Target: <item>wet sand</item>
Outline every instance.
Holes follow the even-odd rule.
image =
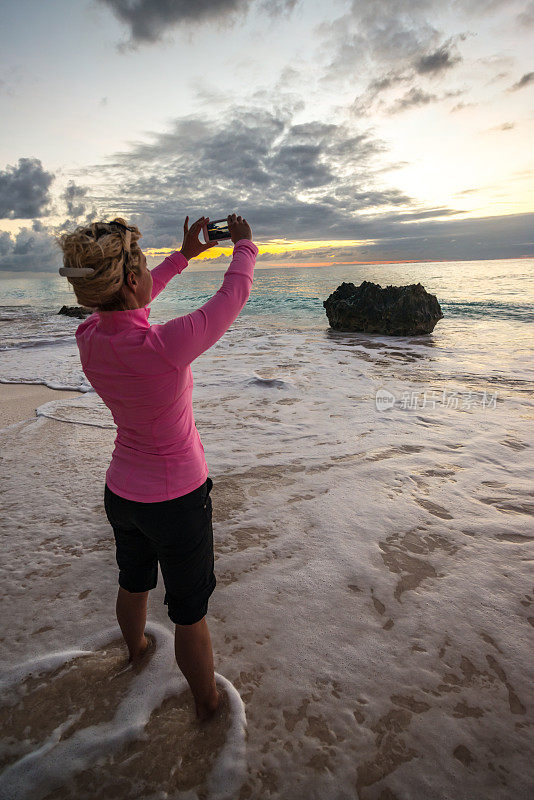
[[[40,384],[8,384],[0,383],[0,429],[16,423],[34,417],[36,408],[47,402],[71,397],[80,396],[80,392],[74,391],[55,390]]]
[[[509,404],[487,417],[451,412],[419,419],[417,439],[408,411],[391,420],[361,412],[362,437],[338,431],[343,415],[330,424],[333,402],[293,418],[295,404],[254,400],[252,418],[234,414],[229,397],[216,400],[224,425],[211,426],[214,407],[208,389],[195,406],[214,485],[212,494],[217,585],[207,613],[217,669],[239,692],[247,713],[246,764],[241,771],[238,748],[227,750],[241,787],[226,794],[232,800],[264,798],[324,800],[505,800],[528,797],[534,784],[532,764],[531,639],[534,624],[531,570],[532,469],[526,426],[519,414],[513,420]],[[104,476],[113,447],[114,432],[106,414],[97,414],[97,397],[71,392],[51,418],[40,416],[2,432],[3,471],[0,476],[3,586],[0,608],[5,625],[2,667],[7,670],[78,647],[113,625],[117,573],[112,532],[103,507]],[[17,800],[59,797],[93,800],[98,794],[131,800],[162,790],[191,792],[188,799],[212,797],[207,784],[228,732],[226,719],[205,740],[193,725],[190,697],[179,684],[170,642],[162,635],[167,654],[155,671],[158,649],[139,679],[117,674],[125,654],[116,633],[104,647],[98,642],[66,672],[64,658],[35,682],[22,675],[1,699],[12,739],[2,755],[20,789]],[[171,635],[160,579],[150,598],[148,618]],[[123,724],[139,702],[143,708],[143,730],[130,733]],[[268,439],[259,410],[285,416]],[[93,724],[97,724],[102,737],[91,751]],[[228,430],[240,430],[229,452]],[[147,732],[158,738],[153,750]],[[85,763],[76,763],[82,745]]]

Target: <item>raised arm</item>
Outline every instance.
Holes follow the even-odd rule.
[[[180,251],[176,251],[165,258],[163,262],[152,269],[151,274],[153,279],[153,283],[151,301],[155,298],[175,275],[181,273],[188,264],[188,261]]]
[[[232,261],[225,274],[221,287],[206,303],[194,312],[171,320],[164,324],[151,326],[155,347],[168,362],[176,367],[184,367],[219,340],[241,311],[248,299],[252,286],[255,261],[259,249],[250,239],[241,239],[235,242]]]
[[[153,288],[150,302],[158,295],[174,275],[181,273],[188,263],[190,259],[195,257],[206,250],[217,245],[217,241],[203,244],[199,241],[198,236],[203,223],[210,218],[201,217],[189,228],[189,218],[187,215],[184,222],[184,239],[180,251],[175,251],[160,264],[151,271],[153,282]]]

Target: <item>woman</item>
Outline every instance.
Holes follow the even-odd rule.
[[[84,374],[111,412],[117,427],[115,446],[106,476],[104,499],[106,514],[114,532],[119,573],[116,615],[133,663],[140,660],[149,645],[144,633],[149,589],[156,587],[159,562],[166,590],[165,601],[171,621],[175,624],[175,658],[191,689],[199,721],[211,718],[221,700],[215,684],[212,646],[206,620],[208,600],[215,587],[211,492],[212,484],[192,410],[192,361],[221,338],[249,299],[258,247],[252,242],[251,228],[243,217],[230,214],[227,219],[234,247],[233,256],[220,288],[200,309],[160,325],[149,325],[149,305],[173,276],[183,271],[190,259],[217,243],[202,244],[197,237],[207,218],[201,217],[188,229],[188,216],[185,221],[183,246],[150,272],[138,243],[141,233],[136,226],[126,226],[120,217],[111,223],[97,222],[58,237],[64,264],[59,273],[68,276],[79,304],[96,310],[75,331]]]

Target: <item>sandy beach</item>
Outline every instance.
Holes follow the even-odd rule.
[[[0,383],[0,429],[22,421],[34,417],[36,408],[45,403],[64,398],[79,396],[80,392],[49,389],[51,388],[38,384],[14,384]]]
[[[534,783],[531,761],[532,706],[530,702],[533,593],[529,562],[532,537],[531,463],[528,434],[532,413],[520,391],[484,414],[480,409],[392,410],[386,418],[370,401],[377,386],[369,360],[377,354],[376,340],[359,350],[355,340],[347,340],[341,360],[363,370],[352,392],[332,387],[329,378],[340,357],[342,342],[320,351],[322,384],[311,388],[308,378],[311,350],[300,335],[284,344],[292,358],[280,362],[280,336],[257,340],[280,365],[269,371],[255,365],[238,388],[243,352],[224,343],[226,381],[219,375],[221,351],[208,354],[195,373],[195,413],[214,483],[212,492],[217,585],[207,612],[219,681],[227,687],[225,711],[208,732],[196,733],[190,697],[175,666],[161,579],[149,598],[149,629],[157,640],[156,652],[137,676],[125,671],[125,653],[114,617],[117,574],[113,537],[103,506],[104,479],[116,436],[111,416],[95,393],[57,392],[40,387],[3,387],[4,406],[19,424],[0,431],[1,458],[2,616],[7,622],[2,651],[2,725],[7,734],[0,753],[2,787],[14,787],[9,798],[94,800],[102,790],[128,800],[165,793],[182,800],[199,798],[313,800],[524,800]],[[398,369],[400,347],[388,342],[377,359],[379,370]],[[219,376],[217,403],[213,402],[213,376]],[[141,746],[146,732],[156,737],[150,746]]]
[[[532,681],[533,585],[532,342],[525,308],[518,307],[514,293],[490,315],[469,292],[473,282],[500,303],[508,287],[499,283],[502,264],[481,264],[459,288],[456,266],[430,265],[428,276],[442,275],[440,294],[456,297],[433,335],[408,338],[345,334],[326,329],[319,298],[327,296],[329,276],[312,272],[299,278],[268,276],[258,290],[268,312],[240,317],[225,336],[193,363],[193,410],[213,484],[212,492],[216,587],[207,610],[217,679],[225,697],[221,714],[209,730],[196,727],[191,697],[174,661],[172,624],[167,615],[162,578],[150,594],[147,629],[156,647],[137,674],[129,670],[115,615],[118,574],[113,534],[104,509],[105,478],[117,431],[111,414],[83,375],[73,334],[78,322],[54,314],[7,309],[0,376],[11,383],[0,384],[0,565],[2,630],[0,645],[0,797],[11,800],[94,800],[104,795],[123,800],[266,800],[527,800],[534,790]],[[421,268],[399,272],[389,271],[393,284],[419,279]],[[375,400],[385,388],[396,400],[386,411]],[[154,308],[154,325],[177,310]]]

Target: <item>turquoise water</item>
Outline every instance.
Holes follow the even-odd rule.
[[[444,312],[450,315],[471,317],[492,316],[532,322],[534,311],[534,259],[371,265],[341,265],[322,267],[288,268],[256,268],[253,289],[242,315],[274,315],[322,326],[326,320],[322,302],[343,280],[358,285],[364,280],[376,282],[383,286],[390,284],[399,285],[421,282],[428,292],[436,295]],[[17,276],[2,277],[2,299],[0,315],[16,318],[16,311],[25,316],[32,310],[51,314],[62,305],[76,305],[76,299],[66,280],[58,275],[26,274]],[[225,270],[197,271],[187,269],[170,283],[154,303],[152,314],[156,316],[159,311],[175,315],[187,313],[208,300],[219,289]],[[0,327],[0,335],[9,339],[8,331]]]
[[[498,365],[500,378],[529,379],[532,369],[532,322],[534,318],[534,259],[366,265],[343,265],[295,268],[256,268],[250,298],[225,338],[239,330],[251,352],[259,345],[258,336],[264,332],[314,334],[321,341],[338,341],[328,322],[322,302],[344,281],[358,285],[365,279],[384,286],[422,283],[428,292],[436,295],[444,315],[432,334],[412,340],[389,336],[389,341],[399,344],[415,341],[421,346],[436,348],[435,357],[447,358],[449,366],[456,358],[458,373],[487,374]],[[62,305],[77,305],[76,298],[67,281],[59,275],[26,274],[15,277],[12,273],[2,279],[2,303],[0,307],[0,381],[42,382],[54,387],[78,388],[84,385],[73,334],[81,321],[57,313]],[[198,271],[187,269],[172,280],[152,304],[150,321],[157,324],[190,312],[204,304],[217,290],[223,281],[224,270]],[[351,334],[372,346],[373,336]]]

